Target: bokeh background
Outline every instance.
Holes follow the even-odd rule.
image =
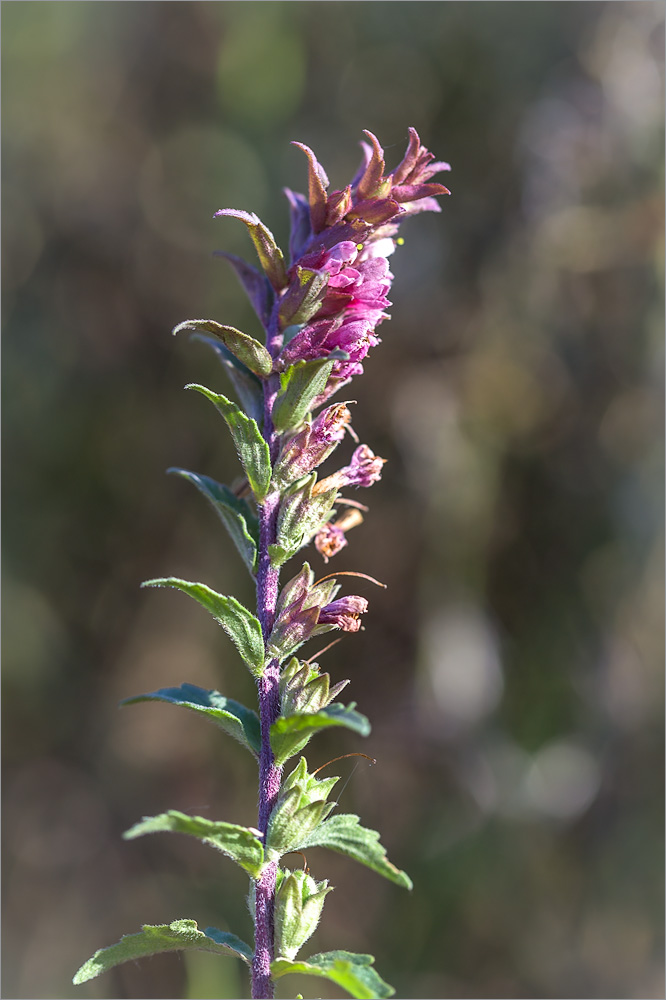
[[[309,867],[336,885],[309,953],[338,947],[371,952],[400,998],[647,998],[663,996],[662,374],[663,308],[663,4],[659,3],[261,2],[84,2],[4,2],[2,10],[4,414],[4,996],[14,998],[248,997],[241,965],[202,954],[158,957],[125,967],[75,990],[70,976],[95,949],[147,924],[187,917],[250,937],[245,878],[232,864],[189,838],[158,836],[126,844],[119,835],[140,817],[171,808],[254,825],[256,775],[250,756],[213,728],[166,705],[116,707],[119,699],[186,680],[252,703],[253,687],[221,630],[182,594],[139,591],[140,580],[162,574],[194,578],[251,603],[251,582],[215,517],[187,483],[163,476],[171,464],[230,480],[237,470],[225,428],[206,402],[180,389],[191,380],[225,391],[224,375],[204,347],[168,335],[179,320],[205,315],[257,334],[257,323],[217,248],[253,255],[243,226],[212,214],[225,205],[256,211],[285,245],[288,210],[280,188],[306,184],[305,160],[288,142],[298,138],[314,147],[337,187],[357,168],[361,128],[377,133],[394,167],[413,124],[431,149],[454,165],[442,214],[411,219],[394,258],[393,319],[353,391],[355,429],[389,464],[368,499],[372,512],[330,568],[363,570],[389,584],[373,593],[365,632],[345,639],[321,661],[335,678],[353,677],[352,695],[375,724],[369,741],[342,733],[310,744],[313,763],[361,748],[380,763],[345,761],[342,806],[380,829],[392,859],[415,878],[411,896],[339,856],[313,850]],[[282,980],[280,996],[341,996],[323,980]]]

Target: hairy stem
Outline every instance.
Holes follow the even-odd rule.
[[[269,819],[280,788],[282,768],[275,765],[270,742],[270,727],[280,714],[279,687],[279,663],[275,658],[266,662],[264,672],[258,683],[259,707],[261,730],[261,748],[259,766],[259,793],[258,826],[265,838]],[[270,999],[275,995],[269,967],[274,957],[274,917],[277,864],[270,864],[255,885],[255,953],[252,971],[252,998]],[[268,547],[276,541],[280,493],[273,492],[268,495],[259,511],[260,535],[257,578],[257,611],[266,645],[273,624],[278,594],[279,570],[271,566]],[[269,445],[273,465],[277,456],[278,441],[274,431],[271,414],[279,383],[276,377],[272,377],[265,384],[264,436]]]

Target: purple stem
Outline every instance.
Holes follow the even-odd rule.
[[[258,827],[265,839],[269,818],[278,796],[283,768],[275,764],[270,742],[270,727],[280,714],[279,685],[279,661],[271,658],[267,663],[258,684],[261,736],[261,747],[259,765],[259,804]],[[271,1000],[275,994],[269,966],[274,957],[274,918],[277,863],[270,863],[255,884],[255,951],[252,969],[252,997],[258,1000]],[[257,611],[266,643],[273,625],[278,594],[279,569],[271,567],[268,547],[276,542],[280,493],[274,492],[268,495],[258,512],[260,531],[257,578]],[[272,414],[273,405],[279,389],[279,377],[271,376],[264,384],[264,422],[263,435],[269,446],[273,466],[277,456],[279,441],[273,427]],[[270,353],[275,356],[281,344],[277,326],[277,310],[274,311],[267,340]]]

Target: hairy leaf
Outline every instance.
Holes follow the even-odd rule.
[[[287,285],[287,277],[283,254],[277,245],[273,235],[255,214],[241,210],[223,209],[214,214],[218,217],[223,216],[237,218],[245,224],[255,246],[261,265],[274,289],[278,292]]]
[[[411,880],[405,872],[400,870],[388,861],[385,848],[380,844],[378,832],[361,826],[359,817],[352,814],[338,814],[324,821],[296,846],[297,850],[318,846],[326,847],[355,859],[396,884],[409,889],[413,888]]]
[[[332,951],[314,955],[306,960],[291,960],[284,958],[277,958],[271,965],[271,971],[274,977],[279,978],[290,973],[298,973],[326,978],[345,989],[355,1000],[368,1000],[388,998],[394,995],[394,989],[385,982],[372,967],[374,960],[373,956],[340,951]]]
[[[222,596],[203,584],[185,581],[175,578],[158,578],[143,582],[142,587],[167,587],[180,590],[189,595],[209,611],[233,641],[250,671],[256,676],[261,676],[264,664],[264,646],[260,621],[233,597]]]
[[[197,333],[211,334],[222,342],[227,349],[233,354],[236,359],[257,376],[264,378],[270,374],[272,369],[272,359],[266,348],[253,338],[246,334],[232,327],[220,324],[213,320],[195,319],[181,322],[173,330],[173,335],[185,330]]]
[[[347,707],[335,702],[316,713],[297,713],[284,717],[280,716],[271,727],[271,743],[277,764],[281,764],[301,750],[315,733],[330,726],[343,726],[352,730],[363,736],[369,735],[370,727],[368,719],[360,713],[356,712],[353,704]]]
[[[258,756],[261,744],[259,719],[256,713],[237,702],[225,697],[215,690],[207,690],[184,682],[180,687],[165,688],[146,694],[125,699],[119,704],[126,705],[150,701],[157,701],[184,707],[216,723],[219,727],[237,740]]]
[[[162,832],[171,832],[191,835],[216,848],[234,861],[254,878],[258,877],[264,862],[264,854],[263,845],[256,835],[257,831],[230,823],[211,821],[204,818],[189,816],[174,810],[153,817],[145,817],[122,835],[126,839],[133,839],[148,834]]]
[[[192,334],[190,339],[204,344],[211,348],[223,366],[245,413],[259,423],[263,420],[264,404],[262,382],[226,348],[222,342],[211,337],[199,334]]]
[[[98,951],[77,971],[72,983],[79,985],[124,962],[164,952],[191,949],[201,950],[228,956],[229,950],[249,964],[252,959],[252,952],[249,946],[235,935],[209,927],[205,932],[199,931],[195,920],[181,919],[165,925],[144,925],[141,932],[125,936],[116,944]]]
[[[258,537],[258,524],[256,516],[247,501],[238,498],[228,486],[219,483],[209,477],[177,468],[170,468],[168,472],[182,477],[193,484],[209,501],[219,516],[252,576],[256,572]]]
[[[261,503],[267,494],[271,477],[270,453],[268,445],[262,436],[256,421],[245,414],[239,407],[224,396],[197,384],[189,384],[185,388],[196,390],[208,398],[223,416],[230,430],[240,460],[257,501]]]

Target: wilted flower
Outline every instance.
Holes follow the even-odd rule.
[[[306,423],[282,448],[274,473],[275,480],[294,481],[311,472],[321,464],[343,438],[351,420],[351,414],[345,403],[339,403],[331,406],[321,412],[312,423]]]
[[[368,487],[381,479],[381,469],[386,460],[374,455],[373,451],[366,445],[360,445],[354,452],[349,465],[316,484],[313,493],[318,494],[335,488],[339,489],[346,486]]]
[[[365,613],[368,608],[367,600],[357,595],[351,595],[334,601],[323,608],[319,616],[319,624],[336,626],[344,631],[355,632],[361,628],[360,615]]]
[[[315,547],[326,563],[343,548],[347,545],[346,532],[363,522],[363,517],[359,509],[353,508],[344,512],[342,516],[334,521],[327,522],[316,535],[314,541]]]

